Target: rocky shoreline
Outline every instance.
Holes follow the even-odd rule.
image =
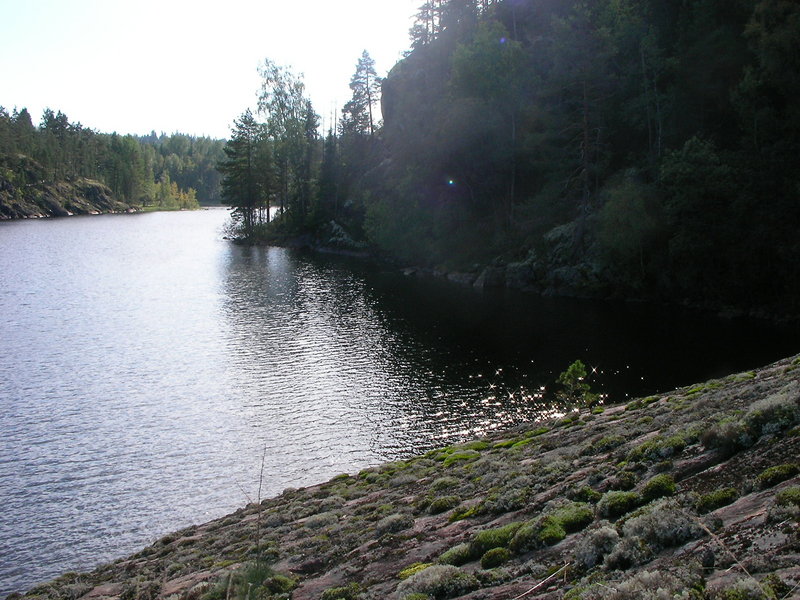
[[[459,285],[482,290],[515,290],[547,297],[562,297],[610,301],[638,302],[678,306],[725,318],[745,317],[792,325],[800,325],[800,314],[793,313],[785,306],[746,308],[712,302],[701,303],[684,298],[657,298],[614,283],[590,257],[577,262],[568,259],[565,243],[554,238],[553,245],[547,253],[541,254],[531,250],[523,260],[513,261],[498,257],[487,264],[477,264],[458,270],[427,266],[400,264],[390,256],[382,255],[367,243],[354,239],[334,220],[319,228],[315,235],[276,235],[264,240],[238,240],[239,243],[251,243],[273,245],[314,252],[370,260],[396,268],[407,277],[443,279]]]
[[[333,479],[311,488],[287,490],[278,497],[252,504],[224,518],[170,534],[136,554],[84,574],[70,573],[26,593],[27,599],[119,599],[226,600],[233,598],[354,599],[577,599],[680,598],[722,600],[800,597],[800,360],[798,356],[749,372],[602,409],[570,411],[548,422],[532,423],[480,439]]]
[[[128,213],[137,212],[136,208],[115,199],[110,189],[102,183],[93,180],[82,178],[71,181],[64,181],[53,183],[40,182],[35,184],[27,185],[20,189],[6,180],[0,178],[0,220],[58,217],[78,215],[112,213]]]

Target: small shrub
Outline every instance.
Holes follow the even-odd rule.
[[[576,565],[585,569],[590,569],[601,562],[603,558],[611,552],[619,541],[620,537],[615,528],[605,525],[591,532],[587,535],[575,546],[574,557]]]
[[[645,398],[640,399],[636,399],[626,405],[625,411],[632,411],[639,410],[653,403],[657,402],[660,398],[657,396],[650,396]]]
[[[462,595],[478,587],[478,581],[474,576],[463,571],[457,567],[450,565],[433,565],[413,575],[401,582],[397,589],[397,596],[402,598],[410,594],[424,594],[438,600]]]
[[[793,486],[778,493],[776,497],[776,504],[783,506],[788,506],[792,505],[796,506],[800,506],[800,486]]]
[[[734,502],[739,496],[738,489],[730,487],[716,490],[703,495],[699,499],[696,505],[696,509],[699,514],[705,514]]]
[[[458,478],[447,476],[443,477],[440,477],[434,480],[431,485],[431,489],[435,491],[440,491],[458,486],[460,482]]]
[[[336,514],[331,512],[318,513],[307,518],[305,522],[305,526],[311,529],[318,529],[336,524],[338,522],[338,518]]]
[[[600,595],[591,596],[592,600],[662,600],[697,598],[686,591],[701,582],[684,581],[670,572],[662,571],[640,571],[611,588],[607,586]]]
[[[457,462],[468,461],[474,460],[480,457],[480,453],[474,450],[463,450],[465,451],[454,452],[448,455],[442,460],[445,467],[449,467]]]
[[[764,578],[761,582],[761,584],[769,594],[771,592],[774,597],[782,600],[790,597],[790,594],[793,590],[793,586],[783,580],[776,573],[771,573]]]
[[[551,546],[563,540],[566,536],[566,531],[560,522],[551,515],[549,515],[541,520],[537,537],[543,544]]]
[[[641,503],[641,499],[640,495],[634,492],[626,491],[610,491],[603,495],[598,503],[597,508],[599,514],[604,517],[615,519],[625,514],[638,507]]]
[[[470,542],[471,555],[475,558],[482,556],[485,552],[491,549],[501,547],[507,547],[511,540],[522,525],[522,523],[516,522],[500,527],[484,530],[477,533]]]
[[[592,443],[583,450],[581,454],[588,455],[593,455],[606,453],[623,444],[625,440],[621,435],[611,435],[610,436],[606,436]]]
[[[800,396],[797,383],[792,383],[778,393],[753,403],[742,418],[727,417],[712,427],[702,435],[702,442],[706,447],[719,449],[730,454],[753,445],[758,438],[764,435],[780,432],[793,426],[800,422]]]
[[[640,538],[634,536],[632,537],[624,537],[604,559],[604,565],[606,569],[613,570],[624,570],[647,562],[652,557],[652,552],[645,542]]]
[[[461,501],[458,496],[442,496],[444,497],[439,497],[433,500],[429,506],[428,510],[430,514],[434,515],[442,513],[452,509],[459,505]]]
[[[563,528],[568,533],[574,533],[583,529],[591,523],[594,519],[594,513],[592,509],[588,504],[582,503],[571,503],[555,510],[551,515]]]
[[[686,438],[680,435],[673,435],[663,440],[658,451],[659,456],[663,458],[667,458],[678,454],[684,450],[687,442]]]
[[[481,512],[479,505],[472,505],[474,506],[456,508],[450,516],[449,518],[449,522],[454,522],[475,516]]]
[[[513,482],[500,490],[491,494],[482,502],[481,511],[486,513],[501,514],[522,508],[527,504],[530,491],[530,487],[516,487]]]
[[[524,523],[515,533],[508,546],[514,553],[520,554],[547,545],[553,545],[564,539],[568,533],[573,533],[581,530],[594,520],[594,513],[590,506],[584,503],[571,503],[556,509],[540,518]]]
[[[638,476],[633,471],[622,471],[615,476],[610,482],[609,489],[616,490],[629,491],[635,487],[638,479]]]
[[[627,456],[628,461],[633,462],[645,460],[650,461],[656,461],[671,457],[682,452],[686,445],[686,441],[681,435],[674,435],[666,438],[661,436],[657,436],[649,440],[630,450]]]
[[[702,443],[706,448],[719,450],[728,455],[732,454],[746,448],[750,447],[754,442],[753,438],[748,430],[741,421],[732,417],[728,417],[715,424],[702,434],[700,438]]]
[[[580,420],[579,413],[574,413],[572,414],[568,414],[562,418],[557,422],[557,426],[566,427],[571,426],[575,424]]]
[[[767,516],[767,522],[771,523],[800,522],[800,505],[791,503],[787,504],[781,504],[776,502],[768,509]]]
[[[599,395],[592,392],[589,384],[584,381],[587,375],[586,367],[582,361],[576,360],[563,372],[558,377],[557,382],[563,386],[562,390],[558,392],[557,397],[568,406],[575,406],[579,408],[585,407],[590,408],[599,401]]]
[[[493,447],[497,449],[507,449],[512,447],[521,440],[518,438],[510,438],[512,439],[505,440],[495,443]]]
[[[521,448],[525,447],[534,443],[536,441],[532,438],[525,438],[527,439],[518,440],[509,447],[513,450],[517,450]]]
[[[768,595],[760,584],[754,579],[750,577],[740,579],[730,586],[708,590],[708,596],[710,600],[771,600],[772,596]]]
[[[541,545],[539,537],[540,527],[538,521],[529,521],[521,526],[516,532],[514,536],[509,543],[509,549],[516,554],[521,554],[537,548]]]
[[[673,501],[664,501],[655,506],[647,513],[632,518],[623,524],[623,532],[626,537],[637,537],[641,539],[652,549],[658,550],[679,545],[702,536],[703,531],[699,524]]]
[[[485,569],[491,569],[500,566],[508,561],[512,556],[510,551],[505,548],[495,548],[488,551],[481,557],[481,567]]]
[[[646,482],[641,491],[641,495],[645,502],[649,502],[662,497],[675,495],[676,487],[673,477],[667,474],[660,474],[652,478]]]
[[[671,471],[674,467],[674,463],[670,460],[665,460],[657,463],[653,465],[653,470],[658,473],[663,473]]]
[[[491,446],[487,441],[475,441],[464,444],[458,447],[462,449],[469,450],[482,451],[487,449]]]
[[[414,563],[399,572],[398,577],[399,579],[404,580],[417,573],[433,565],[430,563]]]
[[[587,485],[576,489],[571,492],[569,497],[573,500],[580,502],[595,503],[602,497],[601,493]]]
[[[439,557],[438,562],[442,564],[446,564],[456,566],[460,566],[469,562],[473,559],[469,543],[463,543],[455,546],[446,551]]]
[[[283,593],[293,590],[296,584],[294,580],[274,572],[267,564],[253,563],[240,569],[232,575],[231,589],[236,592],[236,597],[244,599],[251,589],[257,593]],[[147,597],[139,592],[136,597]]]
[[[395,533],[413,526],[414,520],[410,515],[398,513],[395,513],[384,518],[377,522],[376,527],[376,532],[379,537],[388,533]]]
[[[762,435],[779,432],[800,422],[800,396],[797,383],[792,383],[780,392],[758,401],[752,404],[743,418],[743,422],[756,438]]]
[[[263,587],[273,594],[283,594],[291,592],[297,585],[297,582],[292,578],[279,574],[275,574],[264,582]]]
[[[765,489],[776,485],[791,478],[800,473],[800,465],[793,463],[788,463],[771,467],[763,471],[756,479],[759,489]]]
[[[361,591],[360,586],[356,583],[352,583],[347,586],[329,588],[323,591],[320,597],[320,600],[356,600]]]
[[[388,485],[391,487],[401,487],[416,483],[419,478],[411,473],[402,473],[389,480]]]

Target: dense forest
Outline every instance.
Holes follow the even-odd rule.
[[[166,209],[195,208],[199,204],[218,204],[220,200],[220,175],[215,166],[222,157],[223,141],[177,134],[136,137],[99,133],[78,123],[71,123],[64,113],[45,109],[38,127],[34,125],[31,116],[26,109],[9,111],[0,106],[0,190],[3,194],[1,214],[10,217],[26,212],[19,207],[37,206],[38,196],[56,196],[59,189],[81,194],[81,190],[101,190],[103,185],[109,189],[98,192],[126,205],[146,209]]]
[[[336,126],[318,138],[318,121],[299,78],[267,61],[262,71],[263,85],[258,112],[237,119],[222,165],[224,195],[237,209],[242,237],[253,239],[314,232],[321,242],[368,244],[406,263],[462,272],[493,264],[499,284],[572,294],[647,298],[782,314],[800,312],[800,236],[800,172],[797,161],[800,139],[800,4],[785,0],[595,0],[429,0],[420,7],[408,52],[381,83],[367,52],[359,59],[351,84],[353,94]],[[379,95],[384,123],[376,117]]]

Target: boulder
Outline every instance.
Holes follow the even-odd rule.
[[[546,270],[544,265],[539,261],[535,253],[531,252],[526,260],[508,264],[506,268],[506,287],[513,289],[532,291],[541,291],[542,283],[545,277]]]
[[[500,288],[505,286],[506,280],[506,271],[505,267],[493,266],[487,266],[476,279],[473,284],[474,287],[479,289]]]

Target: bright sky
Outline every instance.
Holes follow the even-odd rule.
[[[257,69],[266,57],[303,75],[308,94],[327,127],[333,109],[340,109],[350,97],[349,82],[363,49],[375,59],[378,74],[384,76],[409,46],[408,32],[418,0],[0,0],[0,105],[8,109],[27,107],[37,125],[45,107],[63,111],[69,119],[102,132],[146,134],[150,131],[228,137],[233,119],[255,104],[260,82]]]

